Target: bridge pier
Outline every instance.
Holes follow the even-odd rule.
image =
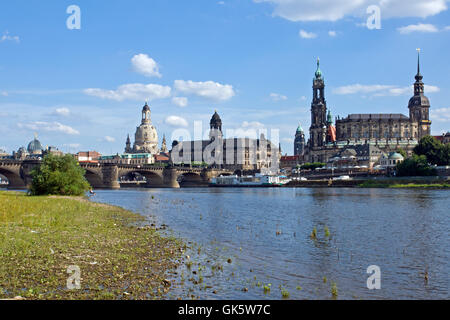
[[[163,172],[163,188],[180,188],[180,186],[177,180],[178,177],[177,170],[173,168],[165,168]]]
[[[118,180],[119,180],[118,167],[116,164],[104,164],[102,168],[103,184],[103,188],[112,189],[120,189],[120,184]]]

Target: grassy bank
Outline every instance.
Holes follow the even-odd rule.
[[[386,183],[375,181],[366,181],[358,185],[358,187],[365,188],[420,188],[441,189],[446,189],[450,188],[450,184],[446,183],[431,183],[427,184],[419,183]]]
[[[12,298],[19,296],[29,299],[155,299],[162,298],[169,289],[170,283],[166,280],[168,271],[174,269],[180,256],[181,243],[174,239],[162,237],[152,228],[140,228],[136,226],[144,220],[141,216],[117,207],[93,203],[81,198],[45,197],[30,197],[22,193],[0,192],[0,298]],[[68,290],[66,286],[68,277],[67,268],[73,265],[79,266],[81,273],[81,290]]]

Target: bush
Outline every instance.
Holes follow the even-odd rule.
[[[57,156],[49,154],[44,157],[44,159],[40,166],[31,171],[32,181],[30,192],[33,195],[59,195],[78,196],[82,195],[91,188],[84,176],[85,170],[81,168],[75,158],[71,155]]]
[[[326,165],[325,163],[315,162],[313,163],[306,163],[300,167],[303,170],[315,170],[317,168],[321,168],[325,166]]]
[[[397,176],[434,176],[438,174],[435,169],[430,167],[428,163],[427,157],[424,155],[413,155],[412,157],[405,160],[397,165],[396,168]]]
[[[445,145],[433,137],[431,136],[426,136],[421,139],[419,143],[414,149],[414,153],[418,155],[425,155],[429,163],[436,165],[450,165],[450,145],[448,144]]]

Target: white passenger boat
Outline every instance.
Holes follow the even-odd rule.
[[[210,186],[217,187],[272,187],[281,186],[291,181],[286,176],[268,175],[257,174],[254,176],[239,176],[235,175],[225,176],[216,177],[211,180]]]

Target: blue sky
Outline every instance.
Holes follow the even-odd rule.
[[[42,144],[56,146],[64,151],[97,150],[105,154],[122,152],[127,134],[133,135],[140,120],[140,111],[147,98],[152,109],[152,117],[161,139],[164,133],[170,139],[175,129],[184,128],[192,132],[194,121],[202,121],[205,131],[214,110],[218,110],[225,129],[233,129],[237,135],[251,129],[279,129],[283,152],[291,154],[293,137],[299,122],[307,132],[310,122],[311,86],[318,56],[326,83],[326,98],[333,115],[345,116],[350,113],[408,113],[407,107],[416,70],[416,48],[421,48],[422,71],[431,103],[432,134],[440,134],[450,129],[449,75],[450,17],[447,0],[393,0],[389,1],[301,0],[214,0],[88,1],[41,1],[19,0],[0,4],[0,148],[10,152],[28,144],[36,131]],[[370,30],[366,26],[367,6],[379,3],[381,15],[381,29]],[[70,5],[78,5],[81,11],[81,30],[67,29],[66,22],[70,15],[66,11]]]

